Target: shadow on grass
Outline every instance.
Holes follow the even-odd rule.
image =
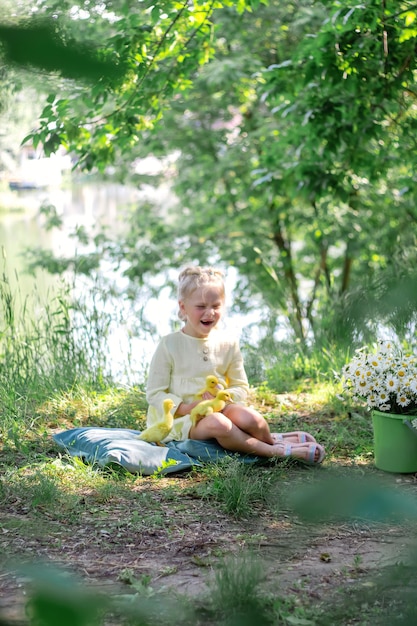
[[[417,574],[417,544],[414,530],[411,534],[411,546],[404,555],[399,555],[396,563],[381,569],[357,586],[344,590],[335,597],[326,598],[326,606],[314,612],[291,603],[276,590],[274,598],[262,591],[265,572],[262,561],[255,554],[248,552],[220,561],[214,570],[207,597],[191,600],[172,593],[157,592],[147,585],[133,586],[134,593],[112,597],[90,591],[83,583],[65,573],[40,564],[22,568],[20,572],[28,582],[27,624],[33,626],[102,626],[110,624],[132,626],[162,626],[174,623],[185,626],[197,625],[258,626],[276,625],[328,626],[352,624],[387,626],[393,624],[408,626],[416,624],[415,582]],[[293,486],[287,501],[292,511],[302,522],[313,525],[337,521],[352,522],[356,520],[370,524],[409,525],[414,529],[417,516],[417,504],[413,493],[405,491],[383,477],[366,477],[359,472],[335,472],[316,476],[307,484]]]

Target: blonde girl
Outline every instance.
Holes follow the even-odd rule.
[[[169,334],[162,338],[151,361],[147,385],[147,399],[149,406],[146,425],[151,426],[160,420],[163,401],[168,398],[173,399],[175,416],[173,429],[164,441],[189,439],[202,440],[215,439],[226,450],[257,455],[263,457],[283,457],[290,456],[309,463],[321,463],[324,457],[324,450],[309,433],[301,432],[271,434],[267,422],[262,415],[245,404],[249,388],[238,340],[218,328],[225,308],[225,288],[222,271],[211,267],[190,266],[183,269],[179,275],[178,290],[179,316],[183,323],[181,330]],[[192,409],[202,399],[195,396],[204,385],[207,375],[215,375],[230,392],[233,399],[221,412],[212,413],[193,425],[190,415]],[[207,399],[214,397],[207,391],[203,397]]]

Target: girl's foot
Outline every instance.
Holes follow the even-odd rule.
[[[282,442],[287,443],[316,443],[316,439],[310,434],[304,431],[292,431],[294,432],[282,433],[271,433],[273,440],[277,443]]]
[[[273,448],[277,450],[275,456],[282,458],[291,458],[310,465],[321,464],[325,456],[325,451],[323,447],[315,441],[303,444],[279,443],[273,445]]]

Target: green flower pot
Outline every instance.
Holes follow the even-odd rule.
[[[375,466],[379,469],[393,473],[412,473],[417,472],[417,436],[404,423],[408,416],[403,415],[393,414],[372,410],[372,418],[374,437],[374,450]]]

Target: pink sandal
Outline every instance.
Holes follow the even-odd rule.
[[[316,443],[316,440],[311,434],[304,431],[292,431],[294,432],[282,433],[271,433],[272,436],[275,442],[279,443],[281,442],[285,442],[285,439],[291,436],[298,438],[294,441],[288,443]]]
[[[308,465],[318,465],[322,463],[325,457],[325,449],[321,445],[316,442],[309,442],[308,449],[309,447],[307,458],[300,457],[293,454],[293,446],[289,443],[284,443],[284,453],[282,458],[287,457]],[[316,460],[316,451],[319,451],[319,455]]]

